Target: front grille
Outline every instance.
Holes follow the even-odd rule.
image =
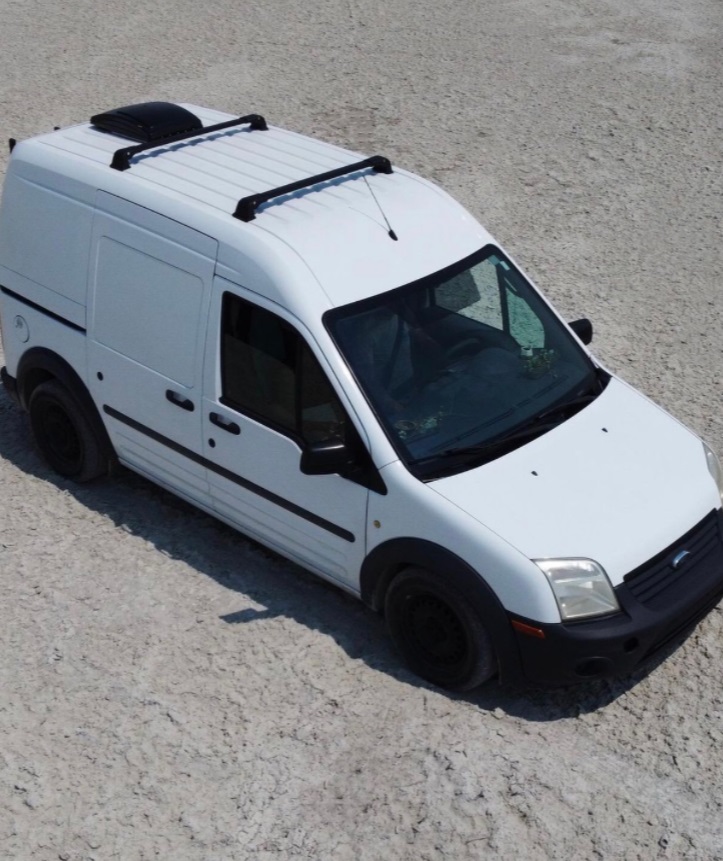
[[[695,577],[701,566],[720,565],[723,571],[723,543],[719,522],[719,513],[714,510],[687,533],[658,555],[624,577],[625,584],[630,592],[638,602],[654,610],[669,606],[679,592],[681,596],[686,593],[689,579]],[[688,555],[682,565],[677,569],[673,567],[672,562],[683,551],[688,551]]]

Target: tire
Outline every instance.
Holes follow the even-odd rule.
[[[490,637],[474,607],[474,598],[460,589],[456,589],[453,582],[420,568],[407,568],[399,573],[390,584],[385,601],[386,624],[391,638],[413,672],[433,684],[452,691],[468,691],[479,686],[497,673],[497,661]]]
[[[31,394],[28,407],[32,432],[38,449],[51,468],[61,476],[80,482],[88,481],[108,473],[108,461],[103,452],[102,447],[83,410],[71,393],[56,380],[48,380],[38,385]]]

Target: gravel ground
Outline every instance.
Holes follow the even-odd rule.
[[[636,676],[564,691],[530,691],[492,685],[469,697],[450,696],[421,684],[401,667],[379,620],[361,605],[129,473],[81,488],[53,477],[32,450],[26,420],[0,391],[0,859],[86,859],[441,859],[446,858],[723,859],[723,780],[719,754],[723,740],[723,613],[717,608],[678,649]],[[466,204],[534,276],[566,316],[590,316],[596,325],[595,349],[611,367],[680,417],[723,453],[721,182],[722,52],[720,0],[438,0],[345,0],[248,2],[161,0],[149,7],[123,2],[0,0],[0,123],[4,135],[22,138],[114,106],[151,99],[185,100],[241,113],[260,111],[272,122],[372,153],[436,179]]]

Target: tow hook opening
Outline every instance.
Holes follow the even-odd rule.
[[[624,642],[623,647],[623,652],[630,653],[636,650],[639,646],[639,640],[635,637],[631,637]]]

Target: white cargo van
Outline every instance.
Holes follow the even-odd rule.
[[[82,481],[104,475],[116,460],[383,611],[393,640],[415,673],[447,689],[468,690],[491,677],[556,684],[628,672],[701,619],[723,596],[722,478],[716,457],[694,434],[604,368],[585,350],[593,331],[587,320],[566,324],[503,249],[464,209],[436,186],[376,156],[369,158],[267,124],[259,114],[238,118],[194,106],[147,102],[94,116],[89,123],[39,136],[13,147],[0,210],[0,293],[6,388],[28,414],[37,446],[56,473]]]

